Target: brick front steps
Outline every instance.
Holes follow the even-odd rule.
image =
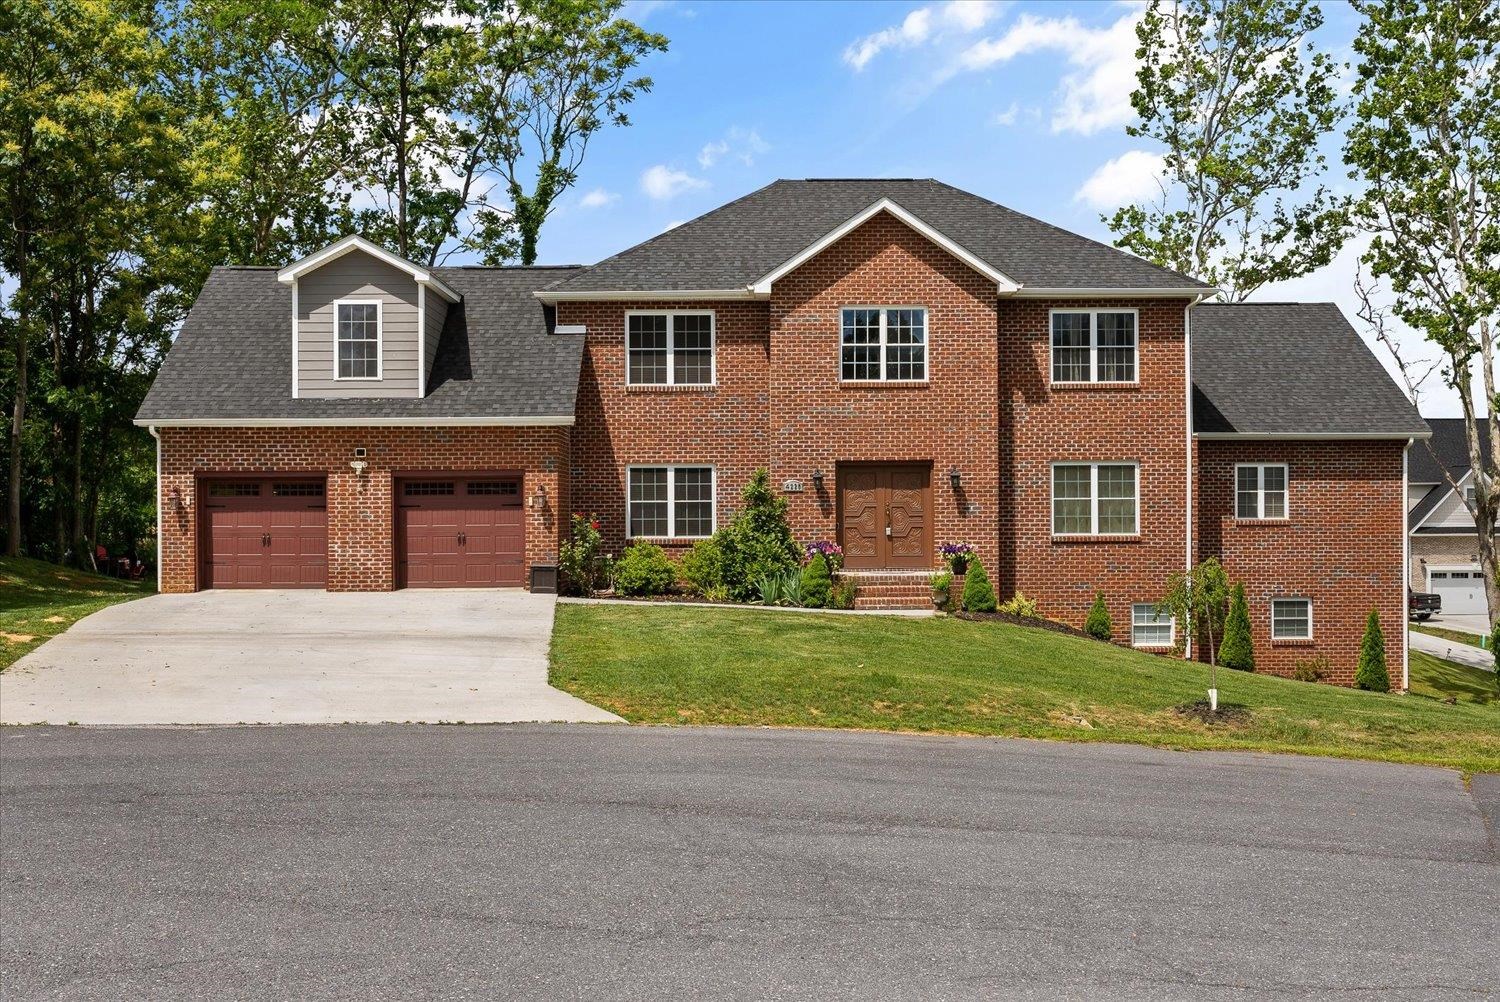
[[[933,609],[930,579],[934,571],[841,571],[838,577],[854,581],[856,587],[854,609],[861,610]]]

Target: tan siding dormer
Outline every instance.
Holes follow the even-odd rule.
[[[298,395],[304,397],[396,397],[421,395],[418,368],[424,362],[418,318],[418,284],[409,274],[361,251],[353,251],[297,277],[297,361]],[[338,378],[334,315],[339,302],[379,304],[379,378]]]

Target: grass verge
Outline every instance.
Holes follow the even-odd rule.
[[[62,632],[85,616],[111,605],[152,594],[155,582],[131,582],[69,569],[33,559],[0,557],[0,671],[5,670],[40,644]]]
[[[1425,634],[1451,642],[1465,644],[1476,647],[1482,647],[1483,638],[1477,634],[1471,632],[1410,622],[1409,627],[1412,631]]]
[[[635,722],[828,727],[1140,743],[1170,748],[1259,750],[1447,766],[1469,772],[1500,771],[1500,705],[1448,704],[1408,695],[1384,695],[1220,670],[1220,700],[1241,710],[1229,721],[1204,722],[1176,709],[1204,698],[1209,672],[1201,666],[1033,628],[936,618],[781,616],[736,610],[569,605],[559,605],[552,645],[552,684]]]
[[[1479,704],[1495,704],[1500,711],[1500,694],[1495,673],[1437,657],[1413,649],[1410,653],[1410,691],[1414,694],[1442,700],[1448,699]]]

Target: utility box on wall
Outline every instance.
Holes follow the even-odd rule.
[[[531,568],[531,592],[539,594],[555,594],[558,590],[558,569],[555,565],[533,564]]]

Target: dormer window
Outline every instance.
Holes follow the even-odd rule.
[[[342,380],[377,380],[381,378],[381,303],[375,300],[365,301],[342,300],[336,303],[336,378]]]

